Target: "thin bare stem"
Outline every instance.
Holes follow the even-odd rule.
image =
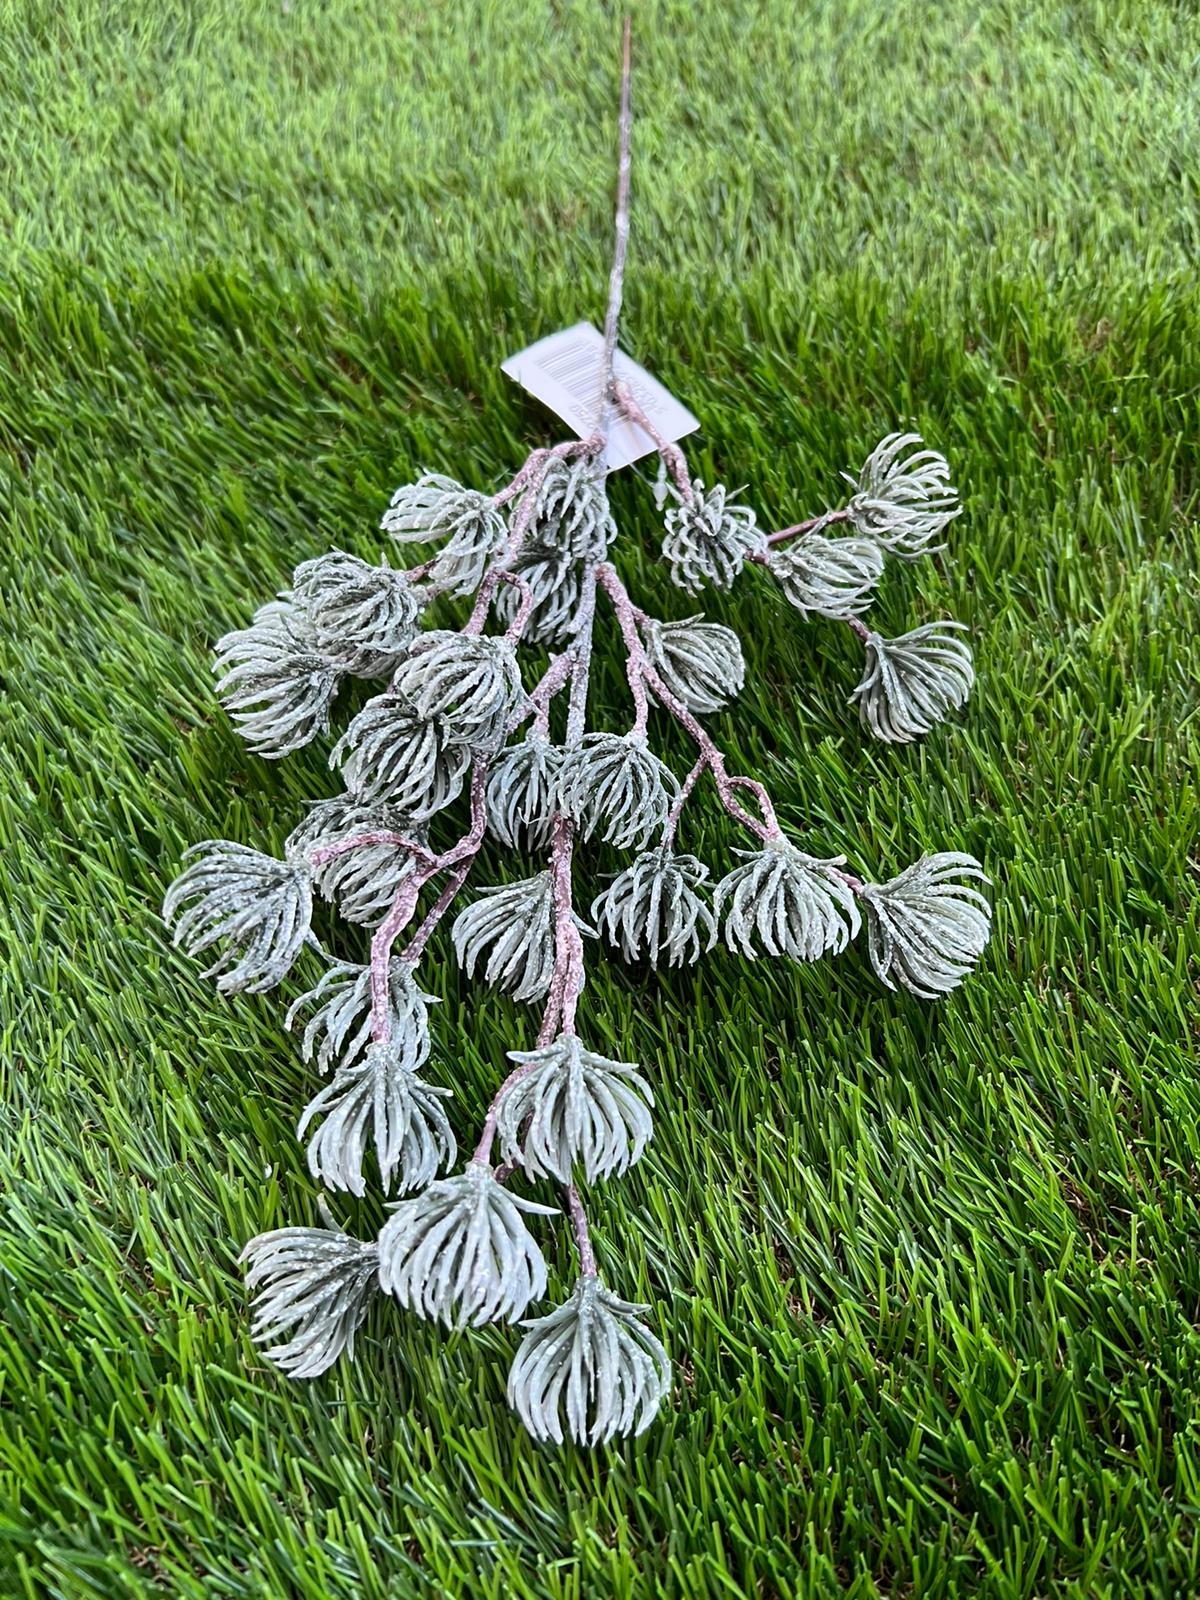
[[[615,222],[615,247],[611,271],[605,324],[602,375],[602,408],[607,405],[613,382],[614,365],[623,292],[623,282],[629,238],[632,118],[631,83],[631,17],[627,15],[624,22],[623,39],[617,199]]]
[[[850,520],[852,514],[848,508],[830,511],[767,535],[767,545],[777,545],[800,535],[819,530],[825,526]]]
[[[701,761],[712,773],[720,800],[726,812],[765,842],[779,838],[781,831],[767,792],[757,780],[728,774],[723,755],[688,708],[668,687],[649,660],[636,625],[635,609],[614,568],[606,562],[597,567],[597,577],[613,605],[628,653],[628,671],[640,677],[667,711],[685,728],[699,749]],[[734,789],[742,789],[754,794],[762,813],[761,821],[746,810],[735,797]]]
[[[575,1186],[571,1184],[565,1187],[566,1200],[579,1256],[581,1274],[585,1277],[596,1277],[597,1270],[586,1213],[580,1196]]]
[[[694,493],[684,455],[679,446],[666,440],[640,405],[627,385],[617,379],[612,386],[612,396],[618,408],[626,418],[642,429],[653,442],[660,456],[668,468],[685,503],[692,504]]]

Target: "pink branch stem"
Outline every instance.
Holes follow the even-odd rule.
[[[578,1190],[571,1184],[566,1186],[566,1200],[579,1256],[581,1274],[585,1277],[597,1277],[596,1261],[591,1243],[587,1217]]]
[[[611,390],[612,397],[618,408],[627,419],[643,430],[652,441],[675,481],[681,497],[685,503],[692,504],[694,493],[684,455],[677,445],[666,440],[643,410],[626,384],[618,380],[613,382]]]
[[[767,536],[767,545],[774,545],[784,542],[794,537],[817,530],[829,524],[845,522],[851,519],[851,513],[848,507],[824,513],[783,529],[774,532]]]
[[[764,787],[754,779],[729,774],[722,753],[686,706],[668,687],[649,660],[636,625],[634,607],[614,568],[606,563],[597,567],[597,578],[612,602],[628,653],[630,673],[636,672],[663,706],[687,731],[698,748],[702,765],[711,771],[722,804],[727,813],[765,842],[778,838],[781,833],[770,799]],[[761,821],[746,810],[736,799],[734,789],[745,789],[754,795],[762,812]],[[690,780],[689,793],[696,780],[698,774]]]
[[[352,836],[319,848],[309,853],[308,860],[313,867],[318,868],[350,852],[373,845],[391,845],[406,849],[416,862],[430,866],[438,860],[435,854],[408,836],[390,830],[376,830]]]

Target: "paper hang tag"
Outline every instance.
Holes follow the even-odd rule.
[[[599,416],[604,342],[602,334],[590,323],[582,322],[546,337],[504,361],[502,371],[555,412],[579,437],[586,438],[594,430]],[[617,350],[614,362],[614,375],[628,387],[663,439],[671,443],[700,427],[697,418],[641,366]],[[643,429],[612,410],[609,419],[607,444],[599,459],[606,472],[617,470],[652,452],[656,445]]]

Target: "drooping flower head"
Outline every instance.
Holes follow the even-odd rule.
[[[570,1299],[546,1316],[523,1323],[528,1330],[511,1368],[507,1391],[509,1403],[533,1438],[562,1445],[565,1432],[578,1443],[595,1447],[619,1435],[640,1434],[650,1425],[670,1388],[671,1364],[658,1338],[639,1320],[650,1308],[625,1302],[610,1293],[597,1276],[580,1277]]]
[[[664,825],[678,791],[677,778],[650,749],[641,735],[590,734],[565,753],[560,770],[559,799],[562,810],[576,822],[586,838],[597,832],[618,848],[640,847]]]
[[[531,1001],[544,997],[549,990],[555,962],[555,930],[553,884],[549,870],[528,879],[483,889],[479,897],[460,912],[452,928],[452,939],[458,961],[468,976],[473,976],[477,966],[483,963],[486,982],[510,992],[516,1000]]]
[[[753,960],[761,954],[806,962],[818,960],[827,952],[839,954],[860,929],[860,915],[852,891],[837,870],[845,858],[818,859],[807,855],[783,838],[769,841],[757,852],[742,852],[748,859],[718,883],[714,893],[714,911],[727,946]]]
[[[866,638],[866,663],[863,677],[851,697],[859,702],[860,722],[874,737],[893,743],[909,742],[924,735],[967,701],[975,680],[970,646],[957,635],[964,625],[949,621],[926,625],[890,641],[873,632]]]
[[[365,1244],[340,1232],[307,1228],[286,1228],[258,1235],[247,1244],[239,1260],[248,1264],[246,1284],[256,1295],[251,1335],[271,1361],[291,1378],[315,1378],[329,1369],[343,1352],[352,1356],[355,1335],[377,1290],[377,1252],[374,1243]]]
[[[979,863],[968,854],[940,853],[925,856],[885,884],[866,884],[860,892],[867,921],[870,959],[877,974],[889,988],[898,983],[920,998],[935,999],[951,991],[970,973],[986,947],[990,933],[991,907],[982,892],[960,879],[989,882]]]
[[[509,536],[505,519],[491,497],[469,489],[443,474],[426,474],[414,484],[397,489],[380,527],[401,543],[445,541],[429,575],[434,584],[452,593],[467,594],[477,589],[491,560],[503,550]]]
[[[319,1072],[326,1073],[335,1065],[348,1069],[369,1045],[372,1033],[371,967],[342,962],[327,969],[315,987],[295,999],[285,1016],[285,1027],[291,1031],[302,1011],[310,1006],[314,1008],[302,1036],[301,1051],[304,1062],[311,1061],[315,1050]],[[418,1072],[430,1054],[429,1006],[437,1003],[436,997],[423,992],[415,980],[413,964],[395,956],[390,962],[388,1037],[393,1050],[403,1045],[403,1059],[408,1071]]]
[[[707,949],[714,932],[714,915],[696,890],[708,877],[708,867],[691,855],[677,855],[660,846],[639,854],[630,866],[615,877],[611,885],[592,902],[591,917],[630,963],[645,958],[656,968],[661,958],[671,966],[695,962],[702,950],[701,934]]]
[[[647,617],[639,624],[648,658],[669,690],[697,715],[707,715],[720,710],[741,690],[745,677],[745,665],[739,639],[732,630],[720,624],[708,622],[700,615],[676,622],[663,622]]]
[[[365,804],[387,803],[416,821],[428,819],[458,798],[471,763],[470,749],[455,740],[442,717],[419,715],[406,697],[390,692],[372,698],[354,718],[330,754],[330,766],[340,765],[347,788]]]
[[[788,600],[807,619],[811,614],[841,621],[859,615],[871,605],[874,588],[884,570],[884,557],[875,541],[864,538],[829,538],[815,530],[769,552],[768,565]]]
[[[413,854],[401,844],[380,842],[348,850],[313,869],[313,883],[324,897],[335,902],[342,916],[351,922],[371,926],[378,922],[391,906],[400,885],[413,872]],[[287,853],[305,858],[322,848],[368,834],[385,833],[399,834],[423,845],[428,829],[389,805],[365,805],[349,794],[316,804],[287,839]]]
[[[417,631],[419,600],[403,572],[390,568],[386,563],[376,566],[337,549],[298,566],[293,575],[293,599],[304,612],[318,649],[352,675],[374,678],[389,676],[396,668]]]
[[[562,749],[535,732],[530,732],[524,739],[505,748],[491,764],[486,792],[487,817],[491,831],[510,848],[526,847],[533,849],[549,844],[562,758]]]
[[[542,1297],[546,1287],[546,1268],[541,1252],[524,1222],[523,1214],[553,1216],[556,1210],[510,1194],[484,1165],[472,1160],[459,1175],[435,1182],[416,1198],[399,1203],[379,1237],[380,1286],[418,1316],[458,1327],[519,1318],[531,1301]]]
[[[312,911],[312,880],[304,861],[292,857],[282,861],[228,840],[209,840],[191,847],[183,858],[189,865],[171,885],[164,900],[163,919],[173,931],[173,942],[193,957],[214,946],[224,947],[204,976],[215,977],[221,993],[258,993],[279,984],[295,963],[308,938]]]
[[[882,440],[865,462],[848,506],[855,527],[896,557],[911,560],[929,552],[961,508],[945,457],[924,447],[922,437],[915,433],[893,433]]]
[[[226,634],[216,644],[213,669],[218,678],[217,692],[243,740],[258,754],[276,760],[298,749],[328,730],[331,706],[338,689],[342,670],[339,663],[318,647],[304,617],[286,598],[262,607],[249,627]]]
[[[502,739],[522,697],[520,673],[513,644],[505,638],[435,630],[420,635],[392,683],[393,692],[409,702],[419,718],[441,718],[451,741],[469,745],[490,745]]]
[[[732,495],[723,485],[716,485],[705,494],[703,483],[692,480],[693,498],[670,508],[666,515],[662,554],[670,565],[673,582],[694,594],[707,582],[719,589],[729,589],[748,556],[761,554],[767,543],[751,508],[735,502]]]
[[[553,1176],[563,1183],[570,1183],[575,1165],[581,1165],[589,1183],[625,1170],[639,1158],[651,1136],[653,1095],[634,1064],[616,1061],[587,1049],[573,1033],[530,1052],[509,1052],[509,1058],[527,1071],[514,1075],[497,1100],[497,1127],[506,1161],[523,1167],[529,1177]]]

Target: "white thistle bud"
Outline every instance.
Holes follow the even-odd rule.
[[[420,605],[403,572],[390,569],[385,562],[378,567],[337,549],[298,566],[293,575],[293,595],[296,605],[303,609],[319,650],[350,674],[370,678],[386,678],[394,672],[416,634]]]
[[[965,626],[951,620],[925,625],[890,641],[873,632],[865,639],[866,663],[863,677],[851,699],[858,700],[861,724],[875,737],[888,742],[909,742],[925,734],[968,699],[975,679],[970,646],[955,633]]]
[[[173,943],[192,957],[215,945],[224,945],[218,959],[203,975],[216,978],[221,993],[257,993],[278,985],[291,969],[308,939],[312,909],[311,875],[302,860],[279,860],[230,841],[208,840],[188,848],[183,859],[189,864],[170,886],[163,904],[163,919],[173,930]]]
[[[591,460],[554,458],[549,465],[542,483],[537,510],[529,533],[533,543],[561,553],[578,562],[603,560],[617,530],[610,511],[604,475]]]
[[[504,549],[508,538],[507,523],[491,497],[469,489],[444,474],[427,474],[414,484],[401,487],[395,493],[380,527],[400,542],[446,542],[430,573],[431,580],[451,593],[468,594],[478,587],[490,562]]]
[[[387,803],[416,821],[426,820],[458,798],[472,761],[469,749],[453,741],[442,718],[418,715],[408,698],[389,692],[368,700],[330,753],[330,767],[341,766],[346,787],[364,804]]]
[[[413,856],[402,844],[376,843],[344,852],[314,869],[314,883],[324,897],[336,903],[341,914],[352,923],[374,926],[389,910],[401,883],[413,872]],[[316,850],[368,833],[388,832],[402,834],[423,845],[427,840],[427,827],[417,824],[394,807],[363,804],[347,794],[316,804],[285,842],[289,854],[308,858]]]
[[[817,960],[828,952],[839,954],[860,929],[860,916],[852,890],[833,869],[841,865],[845,857],[821,859],[808,856],[782,838],[768,841],[758,852],[737,852],[748,857],[744,865],[735,869],[716,885],[713,908],[718,921],[723,920],[723,936],[727,946],[753,960],[760,954],[806,962]]]
[[[936,452],[923,448],[923,439],[916,433],[893,433],[882,440],[865,462],[848,506],[855,527],[892,554],[910,561],[939,547],[931,542],[940,537],[961,508],[946,459]]]
[[[645,958],[656,968],[663,957],[671,966],[695,962],[701,952],[701,930],[710,946],[715,930],[714,916],[696,890],[708,878],[708,868],[692,855],[675,855],[665,847],[655,847],[641,854],[592,902],[591,917],[630,963]]]
[[[733,503],[731,494],[723,485],[716,485],[705,495],[703,483],[693,479],[691,502],[681,502],[667,511],[662,551],[671,568],[672,581],[694,594],[708,581],[720,589],[728,589],[743,567],[746,557],[763,552],[767,542],[750,507]]]
[[[532,1052],[509,1052],[509,1059],[530,1069],[502,1092],[498,1099],[497,1128],[506,1162],[522,1166],[529,1177],[551,1176],[569,1184],[575,1165],[581,1163],[588,1182],[623,1172],[638,1160],[652,1134],[652,1093],[635,1064],[616,1061],[584,1048],[576,1035],[567,1035]]]
[[[562,756],[562,749],[532,731],[526,738],[504,749],[490,767],[486,793],[487,820],[490,829],[507,847],[516,848],[523,844],[532,849],[548,843],[551,834]]]
[[[555,963],[555,912],[552,874],[548,870],[531,878],[481,890],[481,895],[458,915],[450,932],[458,961],[469,977],[486,958],[483,976],[487,983],[510,992],[517,1001],[533,1001],[543,998],[549,990]],[[577,916],[573,920],[582,933],[592,933]]]
[[[369,1142],[375,1150],[383,1193],[403,1193],[429,1185],[443,1165],[454,1162],[457,1146],[441,1101],[452,1091],[428,1084],[411,1068],[409,1043],[403,1038],[370,1045],[362,1059],[339,1070],[332,1081],[307,1105],[296,1130],[301,1141],[312,1123],[321,1122],[308,1143],[307,1160],[311,1175],[330,1189],[347,1191],[361,1198],[367,1190],[363,1167]]]
[[[871,605],[874,587],[883,573],[884,557],[878,545],[868,538],[829,538],[815,531],[798,538],[794,543],[770,550],[767,563],[789,602],[807,619],[811,614],[841,621],[859,615]]]
[[[372,1035],[371,968],[364,965],[341,963],[325,972],[315,987],[297,998],[286,1013],[285,1026],[290,1032],[303,1009],[316,1005],[302,1035],[301,1050],[303,1061],[311,1061],[315,1048],[319,1070],[325,1074],[334,1063],[348,1069],[368,1046]],[[403,1043],[403,1063],[408,1071],[419,1071],[430,1053],[429,1005],[438,1003],[436,997],[424,993],[416,983],[413,965],[396,956],[391,962],[389,976],[389,1040],[394,1047]]]
[[[566,553],[537,544],[526,543],[506,569],[523,580],[528,587],[532,604],[523,636],[530,643],[559,643],[573,633],[581,598],[583,567]],[[523,597],[516,585],[503,583],[496,592],[494,607],[498,619],[507,626],[515,619]]]
[[[216,644],[213,671],[218,676],[217,693],[242,738],[257,754],[276,760],[300,748],[328,729],[331,706],[339,685],[340,667],[318,648],[302,615],[285,599],[261,607],[250,627],[226,634]]]
[[[653,1420],[670,1389],[671,1365],[662,1343],[639,1319],[650,1307],[624,1302],[608,1291],[597,1276],[581,1276],[570,1299],[544,1317],[527,1320],[521,1325],[528,1329],[511,1368],[507,1390],[508,1402],[533,1438],[561,1444],[565,1438],[561,1413],[565,1401],[566,1431],[575,1442],[595,1447],[617,1436],[641,1434]]]
[[[399,1203],[378,1238],[380,1286],[418,1316],[458,1328],[519,1319],[530,1302],[545,1295],[546,1270],[542,1255],[521,1214],[556,1215],[556,1210],[509,1194],[484,1164],[473,1161],[457,1176],[437,1181],[416,1198]]]
[[[393,691],[410,702],[419,718],[441,717],[450,739],[463,745],[484,746],[501,740],[523,697],[519,668],[513,643],[501,637],[469,635],[438,629],[420,636],[394,678]]]
[[[739,638],[725,625],[704,621],[702,614],[676,622],[664,622],[648,617],[640,625],[647,656],[668,688],[697,716],[717,712],[742,689],[745,677],[745,665]]]
[[[343,1352],[352,1357],[355,1335],[378,1288],[376,1247],[335,1231],[305,1228],[287,1228],[258,1235],[247,1244],[239,1260],[248,1263],[246,1287],[257,1292],[251,1334],[256,1343],[267,1346],[263,1354],[291,1378],[315,1378],[330,1368]]]
[[[640,736],[593,733],[565,752],[560,773],[559,789],[560,805],[588,838],[598,830],[606,840],[619,848],[643,847],[651,835],[663,827],[678,791],[678,780]]]
[[[935,999],[953,990],[970,972],[986,947],[990,934],[991,908],[985,896],[972,886],[955,881],[958,877],[990,882],[974,857],[959,853],[940,853],[926,856],[883,885],[866,884],[860,892],[867,922],[870,960],[881,981],[894,989],[893,978],[919,998]]]

